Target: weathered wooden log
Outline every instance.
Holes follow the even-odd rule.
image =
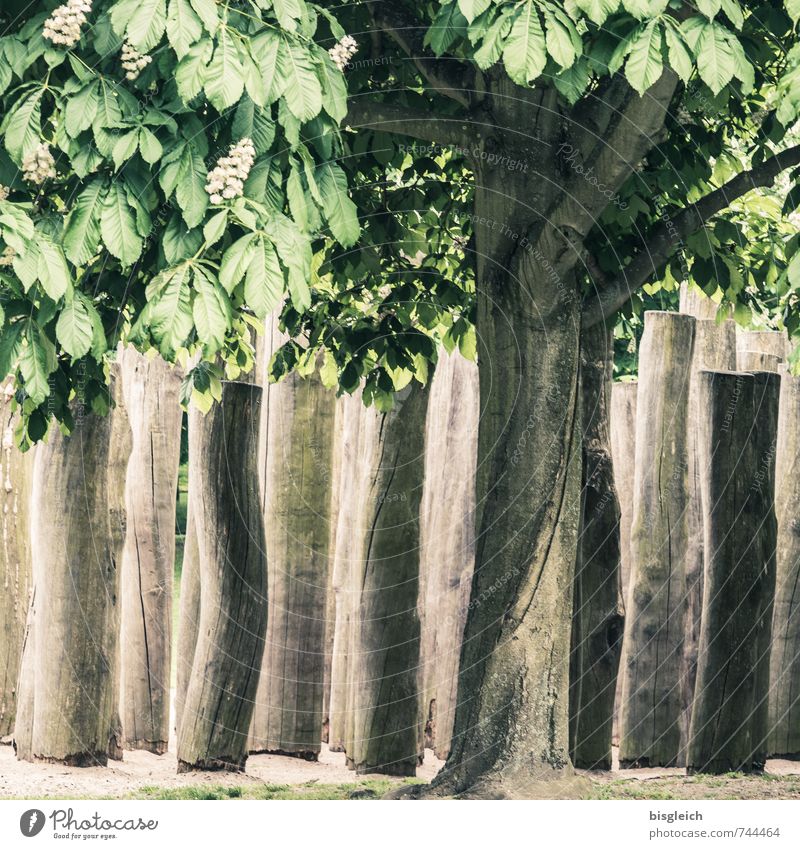
[[[262,412],[260,437],[266,543],[270,593],[266,643],[251,732],[250,749],[255,752],[270,752],[316,760],[321,749],[325,663],[325,642],[331,530],[330,516],[335,412],[335,394],[324,388],[318,374],[305,378],[294,372],[278,384],[263,385],[266,399]],[[284,339],[273,321],[266,331],[271,336],[263,359],[266,364]]]
[[[178,734],[180,730],[197,641],[200,618],[200,582],[197,531],[194,512],[191,507],[191,481],[199,479],[199,471],[191,472],[203,458],[193,458],[190,449],[189,466],[189,500],[186,530],[184,541],[180,583],[177,653],[176,662],[175,727]],[[202,414],[193,408],[189,415],[189,428],[198,427],[192,421]],[[190,444],[197,444],[196,440],[190,440]]]
[[[757,351],[747,351],[739,350],[737,354],[737,369],[740,371],[764,371],[773,373],[777,373],[780,365],[784,361],[778,355]]]
[[[445,759],[449,752],[456,706],[459,658],[474,565],[475,527],[475,480],[479,405],[477,365],[456,353],[449,356],[442,351],[431,384],[426,426],[425,467],[420,522],[420,597],[419,612],[421,627],[421,713],[424,723],[424,745],[433,749],[438,758]]]
[[[780,370],[781,386],[776,463],[775,507],[777,519],[776,588],[773,618],[770,663],[768,756],[796,760],[800,759],[800,378],[790,375],[784,365]]]
[[[360,455],[360,439],[366,417],[360,391],[352,396],[341,397],[337,405],[337,429],[340,433],[339,447],[341,470],[339,481],[339,507],[337,511],[332,578],[332,588],[334,599],[334,627],[331,670],[331,687],[329,709],[329,748],[333,751],[344,752],[351,723],[350,698],[352,692],[351,643],[354,621],[354,608],[357,598],[351,573],[360,570],[364,557],[363,548],[365,536],[365,500],[362,495],[366,482],[365,467]]]
[[[127,472],[125,493],[128,521],[122,565],[121,646],[121,705],[124,745],[128,749],[142,749],[158,754],[166,752],[169,738],[173,579],[174,572],[176,495],[180,455],[182,412],[180,405],[181,372],[157,356],[148,358],[129,346],[118,351],[123,391],[132,429],[132,450]]]
[[[419,584],[419,516],[424,474],[424,440],[429,386],[422,387],[415,381],[396,395],[393,410],[385,414],[368,409],[367,431],[372,421],[378,438],[370,441],[376,450],[369,455],[369,483],[365,493],[367,519],[363,576],[359,588],[353,653],[355,674],[353,681],[353,740],[347,754],[357,774],[378,772],[396,775],[413,775],[422,756],[419,746],[419,691],[418,678],[420,629],[417,611]]]
[[[784,361],[788,358],[791,348],[788,337],[785,331],[770,330],[748,331],[738,329],[737,334],[737,352],[754,351],[773,355]]]
[[[16,756],[29,760],[39,759],[76,766],[106,765],[110,749],[117,750],[119,631],[119,571],[124,541],[124,471],[130,454],[131,436],[126,411],[117,394],[117,408],[106,417],[74,408],[75,426],[69,437],[53,426],[46,442],[38,447],[34,464],[31,510],[31,550],[34,567],[35,600],[30,625],[31,656],[22,660],[33,667],[25,702],[32,715],[18,717],[19,737]]]
[[[686,558],[686,594],[687,598],[686,625],[681,671],[681,748],[677,763],[685,766],[696,675],[697,657],[701,623],[703,587],[703,516],[699,441],[701,437],[701,425],[706,416],[699,397],[699,375],[702,370],[735,370],[737,357],[735,323],[729,319],[719,323],[713,319],[698,318],[695,325],[695,336],[688,415],[689,451],[689,500],[687,505],[689,528]]]
[[[685,628],[686,600],[685,564],[688,540],[689,464],[688,407],[695,324],[694,317],[672,313],[648,312],[640,351],[635,470],[635,503],[631,539],[632,575],[626,611],[625,640],[627,644],[620,711],[620,767],[675,765],[679,753],[681,707],[679,679]]]
[[[263,522],[256,458],[262,388],[246,383],[224,382],[221,402],[213,407],[197,427],[190,428],[190,439],[198,443],[189,450],[204,459],[196,485],[190,485],[197,532],[200,582],[200,613],[197,643],[178,735],[178,772],[202,769],[243,770],[247,759],[247,744],[264,647],[267,606],[267,570]]]
[[[679,303],[679,312],[693,316],[699,320],[715,320],[721,306],[710,298],[697,286],[682,283],[680,288]],[[730,314],[730,306],[725,314]]]
[[[624,623],[620,569],[620,510],[614,481],[609,434],[609,413],[613,364],[613,336],[601,323],[581,333],[582,477],[580,537],[574,582],[569,698],[570,756],[574,766],[591,769],[610,769],[614,702]]]
[[[630,545],[633,508],[635,441],[638,382],[634,380],[613,382],[611,394],[610,433],[614,480],[620,511],[620,572],[623,606],[623,614],[627,604],[627,597],[630,581]],[[612,745],[619,745],[619,708],[621,700],[623,675],[622,671],[625,667],[626,644],[622,638],[616,686],[612,732]]]
[[[14,432],[19,419],[18,413],[12,409],[14,389],[12,380],[7,380],[0,389],[0,437],[3,443],[0,458],[0,530],[2,542],[0,554],[0,741],[13,733],[15,723],[19,670],[27,616],[30,605],[32,584],[29,525],[29,512],[33,451],[23,452],[14,444]]]
[[[776,374],[706,371],[700,375],[700,399],[706,413],[701,444],[701,459],[705,538],[704,596],[696,688],[687,761],[688,772],[725,773],[731,771],[763,771],[767,750],[767,702],[769,679],[771,625],[775,587],[775,553],[777,526],[774,506],[775,458],[780,380]]]

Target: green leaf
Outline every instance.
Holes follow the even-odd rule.
[[[98,94],[97,111],[95,118],[92,123],[93,128],[101,128],[112,127],[118,124],[122,119],[122,113],[118,101],[118,94],[104,78],[100,83]]]
[[[267,29],[258,33],[250,40],[249,47],[252,55],[261,72],[265,101],[265,105],[269,105],[275,101],[282,95],[286,85],[285,61],[281,49],[281,39],[273,29]]]
[[[94,306],[77,291],[72,297],[68,298],[61,312],[56,325],[56,336],[64,350],[74,359],[78,359],[88,353],[92,346],[94,331],[94,324],[90,312],[95,310]]]
[[[225,252],[220,266],[219,279],[226,291],[230,294],[240,282],[246,271],[252,258],[255,249],[252,243],[256,235],[249,233],[239,239],[229,246]]]
[[[28,321],[26,335],[27,344],[20,347],[19,354],[19,366],[25,385],[25,391],[35,405],[41,404],[48,396],[50,392],[48,377],[50,372],[49,363],[52,358],[52,344],[33,321]]]
[[[425,36],[425,44],[429,46],[438,57],[448,50],[458,37],[466,34],[467,20],[461,12],[455,0],[442,5]]]
[[[245,301],[258,318],[263,318],[275,308],[283,297],[285,284],[283,275],[274,248],[260,238],[254,247],[252,258],[248,266],[246,274],[244,292]]]
[[[642,31],[633,42],[625,68],[625,75],[635,90],[641,95],[660,79],[663,71],[662,52],[663,34],[658,21],[652,21],[644,27]]]
[[[320,57],[318,68],[319,75],[322,83],[323,107],[328,114],[339,124],[347,115],[347,88],[344,77],[327,54],[323,53]]]
[[[356,206],[348,196],[347,178],[343,170],[337,165],[327,162],[318,169],[317,176],[317,181],[322,198],[323,212],[335,239],[344,247],[349,247],[357,241],[360,234],[360,227],[358,219]]]
[[[185,265],[170,271],[155,298],[151,301],[150,322],[151,331],[158,342],[161,351],[167,356],[183,345],[193,328],[193,320],[190,291],[188,280],[188,269]]]
[[[481,70],[486,70],[498,61],[502,52],[504,40],[510,29],[512,21],[510,16],[505,15],[500,17],[493,23],[484,36],[481,46],[475,53],[474,57],[476,63]]]
[[[203,23],[204,26],[211,36],[215,34],[219,24],[219,15],[217,6],[215,0],[190,0],[191,5],[194,10]]]
[[[470,24],[479,16],[491,6],[491,0],[458,0],[458,5],[459,9],[463,15]]]
[[[187,104],[198,95],[202,88],[206,78],[206,66],[211,56],[213,45],[210,39],[203,39],[191,47],[185,56],[181,59],[176,68],[175,73],[176,83],[180,97]]]
[[[4,134],[5,147],[16,164],[20,165],[25,154],[35,148],[41,142],[41,108],[42,90],[38,90],[19,102],[9,115]]]
[[[235,111],[231,132],[233,138],[238,139],[248,137],[253,141],[257,156],[264,154],[270,149],[275,136],[275,125],[270,115],[270,109],[257,106],[249,97],[244,96]]]
[[[163,151],[162,146],[155,134],[147,128],[143,126],[139,129],[138,136],[138,144],[140,153],[143,159],[149,164],[153,165],[161,158]]]
[[[147,53],[158,45],[165,30],[166,22],[166,15],[165,0],[137,0],[136,8],[127,23],[126,32],[127,40],[138,50],[143,53]]]
[[[716,14],[720,11],[721,5],[721,0],[696,0],[696,8],[710,19],[714,18]]]
[[[283,29],[294,32],[297,28],[297,23],[304,15],[304,5],[301,0],[273,0],[273,8],[279,23]]]
[[[546,45],[548,54],[564,69],[571,67],[575,60],[577,53],[576,46],[580,48],[581,43],[573,27],[571,32],[571,23],[568,18],[559,18],[546,7],[543,8],[546,27]]]
[[[527,0],[513,23],[503,51],[503,59],[510,78],[521,85],[526,85],[539,76],[545,67],[547,56],[545,40],[538,14],[538,10],[531,0]]]
[[[169,0],[169,4],[166,22],[166,33],[169,41],[179,59],[184,57],[188,52],[191,46],[201,38],[203,31],[203,27],[200,19],[192,8],[188,0]]]
[[[195,293],[192,311],[195,326],[197,331],[198,339],[204,346],[208,352],[214,352],[223,347],[226,333],[230,326],[232,311],[228,297],[224,290],[213,282],[202,269],[198,268],[195,272],[193,282]]]
[[[290,112],[300,121],[308,121],[318,115],[322,107],[322,91],[309,50],[283,39],[280,45],[281,62],[286,74],[286,83],[283,95]]]
[[[716,96],[730,82],[736,69],[734,58],[734,52],[728,38],[728,31],[722,26],[714,22],[708,22],[701,31],[697,43],[696,55],[698,71],[701,78]]]
[[[665,31],[668,48],[668,56],[670,65],[683,82],[688,82],[693,70],[692,58],[687,46],[684,41],[679,29],[672,26],[668,26]]]
[[[112,157],[116,168],[118,169],[137,152],[139,135],[138,130],[132,130],[119,136],[112,150]]]
[[[553,80],[554,86],[565,99],[571,104],[576,103],[583,95],[588,87],[591,75],[589,63],[585,57],[580,57],[572,66],[556,75]]]
[[[616,11],[619,5],[618,0],[575,0],[575,5],[586,14],[589,19],[599,26],[603,24],[610,14]]]
[[[203,232],[204,239],[209,246],[212,246],[221,239],[225,232],[227,225],[227,221],[228,211],[225,209],[211,217],[204,227]]]
[[[721,8],[732,24],[737,30],[741,30],[744,22],[744,17],[743,12],[738,0],[721,0]],[[787,12],[791,15],[790,6],[794,3],[797,8],[794,17],[795,22],[800,14],[800,0],[787,0],[786,5]]]
[[[21,348],[22,339],[23,323],[19,322],[9,326],[5,326],[0,334],[0,379],[5,379],[12,371],[16,366]]]
[[[100,242],[100,217],[105,194],[103,178],[97,177],[86,186],[77,199],[67,219],[62,239],[65,252],[70,261],[77,266],[83,266],[96,252]]]
[[[205,184],[207,173],[204,160],[192,146],[187,145],[183,152],[181,159],[181,176],[176,185],[176,195],[184,220],[189,227],[196,227],[202,220],[208,207],[209,197],[205,189]]]
[[[43,289],[52,300],[56,301],[63,296],[70,282],[70,274],[62,248],[46,238],[39,237],[38,242],[39,252],[37,264],[37,275]]]
[[[212,60],[208,66],[205,77],[205,93],[212,105],[220,112],[238,102],[242,95],[244,88],[244,80],[243,69],[236,48],[224,29],[221,34]]]
[[[196,229],[188,229],[179,213],[175,212],[171,215],[163,232],[162,241],[162,246],[167,262],[172,265],[191,257],[198,251],[202,243],[202,237],[200,231]]]
[[[68,134],[74,138],[81,132],[89,128],[95,119],[97,112],[99,100],[99,85],[97,81],[93,81],[89,84],[84,86],[67,99],[65,111],[65,127]]]
[[[110,253],[122,262],[122,266],[129,266],[135,262],[141,254],[142,246],[142,241],[137,231],[135,215],[129,204],[123,181],[117,180],[110,186],[103,203],[100,228],[104,244]]]

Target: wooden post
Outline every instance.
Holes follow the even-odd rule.
[[[119,569],[124,541],[124,471],[130,454],[131,436],[125,407],[119,402],[112,413],[104,417],[74,407],[75,427],[68,437],[52,426],[47,441],[37,447],[34,466],[31,514],[31,549],[34,572],[35,597],[23,662],[31,674],[26,683],[25,709],[31,715],[18,717],[17,757],[28,760],[40,759],[75,766],[106,765],[110,748],[116,748],[118,691],[119,602]]]
[[[475,528],[475,480],[479,407],[477,365],[458,354],[448,355],[442,350],[431,384],[426,425],[425,468],[420,523],[420,599],[422,698],[421,715],[425,723],[424,745],[432,748],[439,759],[446,759],[449,752],[455,712],[461,642],[468,606],[474,562]]]
[[[754,351],[773,355],[784,361],[788,358],[791,348],[786,331],[769,330],[751,331],[737,330],[737,352]]]
[[[737,357],[735,323],[729,319],[719,323],[713,319],[698,318],[695,325],[695,336],[688,415],[689,453],[689,500],[687,505],[689,528],[686,558],[686,594],[687,598],[686,627],[681,672],[681,745],[678,766],[685,766],[696,675],[697,655],[701,624],[703,589],[703,509],[702,505],[700,453],[701,425],[705,420],[705,411],[699,399],[699,375],[702,370],[735,370]]]
[[[582,459],[581,527],[574,583],[572,632],[570,662],[570,757],[575,767],[594,769],[610,769],[614,702],[624,622],[620,572],[620,512],[614,480],[610,447],[609,420],[613,349],[612,333],[600,324],[581,333]]]
[[[764,371],[773,373],[777,373],[780,365],[783,361],[778,355],[757,351],[745,351],[739,350],[737,354],[737,369],[740,371]]]
[[[0,460],[0,530],[2,535],[0,547],[0,741],[12,734],[15,723],[19,669],[32,585],[29,526],[29,512],[33,451],[21,452],[14,443],[14,432],[19,420],[19,414],[12,410],[14,392],[13,379],[9,379],[0,388],[0,437],[2,441]]]
[[[705,538],[704,596],[695,698],[693,707],[687,765],[688,772],[725,773],[731,771],[762,771],[766,758],[771,623],[775,588],[775,552],[777,529],[774,505],[774,478],[780,377],[775,374],[705,371],[700,375],[700,402],[706,412],[701,443],[701,459]]]
[[[200,584],[198,543],[195,516],[191,506],[191,481],[199,479],[199,471],[191,471],[197,466],[198,458],[192,459],[192,453],[190,448],[189,467],[189,500],[180,585],[176,674],[175,715],[175,729],[179,733],[194,660],[194,655],[197,642],[200,617]],[[189,430],[202,426],[195,420],[203,414],[193,408],[189,414]],[[198,442],[190,438],[190,445]]]
[[[775,500],[778,532],[776,555],[776,590],[772,629],[772,642],[770,667],[768,756],[796,760],[800,759],[800,594],[797,590],[800,583],[800,377],[790,375],[784,365],[781,369],[781,389],[779,413]]]
[[[277,384],[264,385],[266,400],[262,411],[260,440],[263,481],[263,502],[270,594],[266,643],[251,732],[250,751],[269,752],[316,760],[320,751],[324,716],[325,638],[331,530],[330,518],[335,410],[335,394],[325,389],[317,373],[305,379],[295,372]],[[265,366],[283,339],[274,321],[267,327],[268,349],[262,357]]]
[[[419,516],[424,474],[424,440],[429,386],[422,387],[414,381],[396,395],[393,410],[382,414],[370,408],[366,428],[375,427],[375,438],[365,442],[376,449],[368,454],[369,483],[365,492],[367,531],[364,548],[363,579],[358,587],[356,618],[352,647],[353,667],[353,726],[352,747],[347,747],[347,755],[357,773],[383,773],[413,776],[422,754],[419,748],[419,692],[418,679],[420,630],[417,611],[419,582]]]
[[[190,428],[191,453],[201,458],[199,480],[190,485],[197,532],[200,582],[200,613],[197,643],[178,736],[178,772],[198,769],[243,770],[247,757],[247,743],[263,654],[267,605],[267,574],[263,520],[256,462],[258,420],[262,389],[249,383],[223,382],[222,401],[211,408],[198,427]]]
[[[695,320],[691,316],[662,312],[648,312],[640,351],[635,470],[635,503],[631,539],[632,572],[625,626],[626,654],[620,716],[620,767],[675,765],[679,753],[681,704],[679,683],[686,614],[686,585],[685,564],[688,541],[689,461],[688,407]]]
[[[680,313],[691,315],[700,320],[716,320],[720,305],[704,294],[700,288],[683,282],[680,287],[679,308]],[[730,316],[730,306],[726,311]]]
[[[124,748],[143,749],[158,754],[166,753],[169,737],[173,578],[174,573],[176,493],[180,458],[180,440],[182,413],[179,399],[182,374],[158,356],[148,358],[129,346],[118,353],[126,406],[131,422],[133,447],[127,470],[125,495],[128,519],[122,567],[121,646],[121,699]]]

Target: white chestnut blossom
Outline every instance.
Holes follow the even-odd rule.
[[[123,43],[121,50],[121,63],[122,67],[126,72],[126,79],[131,80],[135,80],[146,66],[152,61],[152,57],[147,54],[141,54],[127,41]]]
[[[41,142],[36,148],[25,155],[23,159],[22,166],[23,176],[25,180],[37,184],[42,184],[47,178],[54,178],[56,174],[55,161],[47,143]]]
[[[358,51],[358,45],[355,39],[351,35],[346,35],[328,51],[331,59],[340,71],[344,72],[351,58]]]
[[[11,266],[16,255],[16,252],[14,248],[7,245],[0,256],[0,266]]]
[[[5,186],[0,184],[0,201],[4,201],[8,198],[10,193],[10,189]]]
[[[81,28],[87,19],[87,15],[91,12],[92,7],[91,0],[69,0],[66,4],[59,6],[45,22],[43,29],[43,36],[55,44],[70,47],[77,43],[81,36]]]
[[[211,204],[217,204],[243,195],[244,184],[255,161],[255,149],[252,140],[246,137],[230,147],[227,155],[219,158],[215,167],[207,175],[206,191],[210,196]]]

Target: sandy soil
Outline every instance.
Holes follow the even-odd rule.
[[[132,793],[144,786],[173,787],[207,785],[240,786],[251,782],[271,784],[303,784],[312,780],[322,784],[350,783],[358,779],[346,766],[344,754],[329,752],[325,744],[318,763],[288,757],[256,754],[248,759],[246,773],[200,772],[177,775],[177,761],[173,752],[160,757],[143,751],[125,752],[123,762],[110,762],[109,767],[74,768],[58,765],[17,761],[11,746],[3,745],[0,749],[0,798],[19,797],[43,798],[48,797],[73,798],[77,796],[94,798],[119,796]],[[418,769],[418,778],[430,781],[444,764],[427,751],[424,765]]]

